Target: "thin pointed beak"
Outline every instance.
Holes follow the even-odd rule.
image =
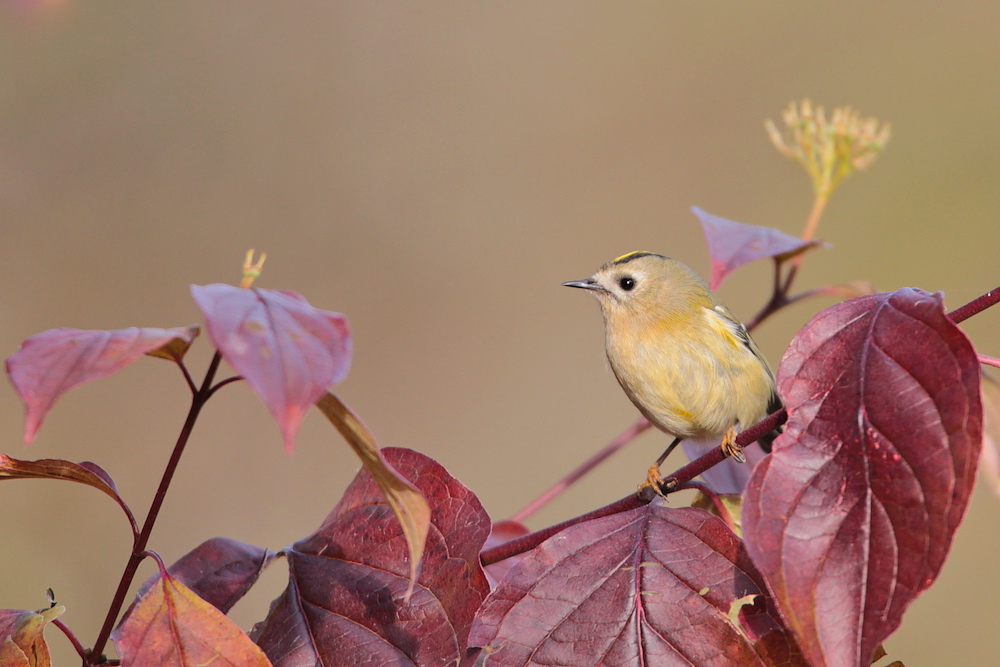
[[[604,289],[592,278],[588,278],[584,280],[566,282],[561,285],[566,286],[579,288],[598,291],[603,291]]]

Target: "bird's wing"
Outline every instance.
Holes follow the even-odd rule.
[[[773,374],[762,353],[744,325],[723,305],[718,304],[709,309],[710,314],[723,324],[724,327],[751,352],[754,356],[758,358],[767,371],[773,378]]]
[[[758,358],[774,382],[774,376],[760,350],[749,334],[746,328],[725,306],[718,304],[709,309],[711,316],[716,317],[730,333]],[[762,437],[759,442],[764,452],[770,452],[773,441],[784,428],[780,427]],[[772,391],[767,409],[768,413],[774,412],[784,407],[783,402],[778,394],[775,387]]]

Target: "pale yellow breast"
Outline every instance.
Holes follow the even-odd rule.
[[[609,329],[608,334],[617,336],[617,344],[608,346],[608,357],[617,378],[628,396],[646,417],[661,429],[676,436],[689,438],[719,435],[735,424],[749,426],[765,416],[773,385],[770,373],[755,354],[714,316],[679,320],[664,319],[653,325],[649,322],[631,331]]]

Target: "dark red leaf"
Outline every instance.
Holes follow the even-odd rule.
[[[224,613],[228,612],[232,607],[253,585],[263,571],[278,554],[270,550],[224,537],[217,537],[207,540],[185,555],[168,568],[169,573],[203,599]],[[142,596],[161,578],[159,572],[143,584],[138,595]]]
[[[372,434],[349,408],[333,394],[328,392],[315,404],[339,431],[362,462],[366,470],[373,478],[398,519],[409,548],[410,570],[410,593],[416,581],[430,526],[430,509],[427,501],[413,484],[404,478],[385,460]]]
[[[410,567],[408,546],[395,516],[371,475],[363,469],[316,533],[285,550],[290,570],[290,585],[274,604],[267,619],[255,629],[254,636],[276,666],[322,664],[326,667],[364,665],[430,665],[471,664],[465,656],[466,642],[473,617],[489,589],[479,561],[479,552],[489,532],[491,522],[474,494],[428,457],[406,449],[383,449],[384,458],[426,496],[431,508],[431,526],[418,582],[410,599],[406,599]]]
[[[19,350],[5,360],[7,373],[16,391],[26,405],[25,444],[31,442],[48,412],[62,394],[86,382],[112,375],[145,355],[164,356],[162,348],[178,349],[191,341],[197,334],[197,327],[171,329],[139,328],[106,331],[98,330],[55,329],[40,333],[24,341]]]
[[[755,468],[744,497],[743,526],[747,547],[765,577],[778,606],[813,666],[868,664],[876,646],[898,627],[905,608],[936,579],[967,506],[974,481],[982,434],[979,364],[970,341],[945,315],[941,296],[906,288],[896,292],[863,297],[836,305],[820,313],[794,338],[779,368],[777,384],[790,416],[783,435],[775,442],[773,453]]]
[[[766,257],[788,258],[812,248],[823,244],[819,241],[806,241],[773,228],[743,224],[710,214],[697,207],[692,207],[693,211],[700,219],[706,239],[712,263],[711,289],[716,289],[727,275],[739,267],[754,260]]]
[[[270,663],[261,651],[242,630],[217,609],[169,575],[159,579],[136,603],[113,637],[124,667],[154,666],[159,667],[197,667],[212,664],[246,667],[269,667]]]
[[[322,396],[331,385],[343,380],[349,369],[351,357],[351,339],[346,319],[343,315],[314,308],[300,295],[295,292],[239,288],[224,283],[191,287],[191,292],[206,321],[206,328],[214,345],[222,355],[247,381],[279,423],[286,447],[290,452],[297,431],[307,409]]]
[[[698,665],[702,667],[742,665],[804,665],[774,614],[768,612],[763,583],[737,537],[716,517],[696,508],[673,509],[654,504],[572,526],[532,550],[491,593],[477,617],[469,645],[485,647],[486,667],[540,665],[619,666]],[[738,601],[756,599],[763,600],[750,611],[738,609]]]

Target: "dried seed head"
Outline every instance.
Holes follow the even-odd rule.
[[[805,99],[798,106],[793,101],[783,113],[784,131],[779,130],[773,121],[768,120],[765,125],[771,140],[780,153],[801,164],[809,174],[816,193],[828,196],[845,177],[854,171],[867,168],[884,148],[890,137],[890,124],[880,124],[876,118],[861,118],[858,112],[850,107],[835,108],[828,119],[823,108]]]

